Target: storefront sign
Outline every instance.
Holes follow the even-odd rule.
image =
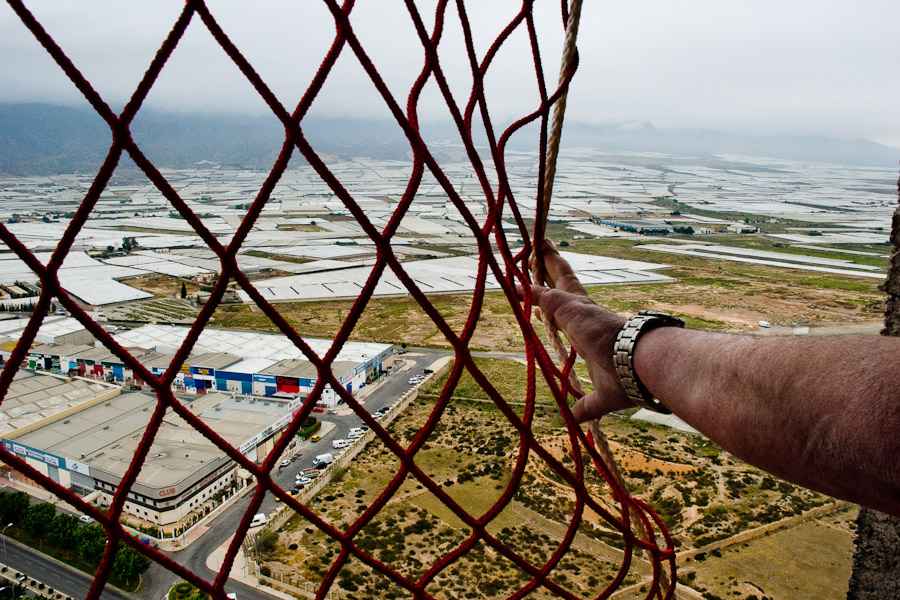
[[[15,454],[43,462],[54,467],[66,469],[66,461],[64,458],[36,449],[29,447],[19,443],[9,441],[4,439],[2,442],[4,449]]]

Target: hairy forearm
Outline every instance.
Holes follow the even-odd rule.
[[[769,337],[741,336],[665,328],[646,333],[635,351],[635,370],[648,389],[673,412],[728,451],[750,463],[795,483],[900,516],[900,340],[870,336],[808,337]]]

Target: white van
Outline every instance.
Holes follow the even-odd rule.
[[[344,439],[336,439],[332,441],[332,445],[334,449],[340,449],[348,447],[351,443]]]
[[[251,522],[250,527],[258,527],[264,525],[267,521],[266,514],[262,513],[257,513],[253,518]]]
[[[334,459],[333,455],[329,453],[321,454],[315,457],[315,461],[324,462],[327,464],[333,463]]]

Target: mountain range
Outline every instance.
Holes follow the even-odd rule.
[[[716,130],[698,129],[658,129],[649,123],[596,125],[566,122],[562,147],[594,148],[606,151],[657,152],[683,156],[706,157],[723,154],[767,157],[864,166],[897,167],[900,150],[865,140],[840,140],[824,137],[770,136],[740,136]],[[279,154],[284,140],[284,127],[272,116],[182,114],[141,109],[129,128],[133,139],[156,167],[189,168],[204,160],[235,168],[270,169]],[[32,103],[28,104],[0,104],[0,174],[21,176],[98,171],[113,140],[108,125],[92,110],[65,106]],[[412,154],[401,129],[391,121],[308,117],[302,122],[303,133],[319,154],[330,160],[364,157],[380,159],[409,160]],[[436,143],[432,148],[439,161],[459,159],[459,139],[451,122],[423,124],[420,132],[426,141]],[[518,150],[536,150],[537,128],[532,125],[513,136],[508,147]],[[134,167],[126,157],[120,168]],[[291,162],[304,162],[298,151]]]

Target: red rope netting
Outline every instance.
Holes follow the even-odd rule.
[[[426,589],[438,575],[481,543],[525,573],[523,585],[509,597],[522,598],[539,589],[556,597],[575,598],[579,596],[555,580],[587,510],[594,512],[622,537],[622,562],[611,581],[601,582],[590,595],[606,599],[624,583],[637,549],[652,564],[652,579],[643,582],[646,598],[673,597],[674,551],[664,526],[646,504],[632,498],[616,481],[570,413],[567,400],[571,390],[566,374],[555,367],[530,323],[531,299],[519,304],[514,286],[529,283],[528,262],[534,251],[524,216],[519,211],[505,171],[505,148],[511,136],[532,122],[540,126],[537,215],[550,200],[542,195],[549,115],[553,104],[563,95],[576,68],[574,63],[565,71],[560,88],[549,92],[545,86],[532,1],[526,0],[483,56],[477,57],[464,0],[455,2],[474,83],[464,106],[455,101],[438,56],[449,0],[438,1],[433,28],[429,32],[414,1],[405,2],[424,54],[423,67],[409,93],[405,110],[392,95],[350,24],[354,1],[323,0],[334,19],[334,39],[313,80],[293,112],[284,107],[217,22],[206,2],[189,0],[120,115],[115,113],[20,0],[8,0],[8,4],[108,126],[113,140],[107,156],[47,265],[43,264],[1,223],[0,237],[40,278],[41,293],[33,316],[0,376],[0,394],[4,398],[54,298],[157,393],[158,400],[149,425],[105,515],[13,454],[0,449],[2,460],[99,522],[110,540],[88,596],[96,599],[109,579],[119,542],[123,542],[206,591],[220,597],[243,538],[266,493],[277,492],[291,508],[341,546],[319,585],[317,597],[325,598],[341,569],[353,558],[382,574],[416,598],[433,597]],[[158,377],[149,372],[92,319],[59,284],[58,271],[125,152],[221,260],[221,276],[166,372]],[[280,154],[231,241],[224,246],[146,156],[130,134],[131,123],[188,27],[205,27],[284,127],[285,137]],[[237,267],[236,256],[295,152],[299,152],[350,212],[378,250],[370,275],[324,357],[317,355]],[[231,282],[236,282],[318,370],[317,384],[302,409],[261,465],[257,465],[224,441],[174,396],[171,385]],[[206,581],[135,539],[119,525],[125,503],[167,410],[172,410],[256,478],[258,485],[214,581]],[[408,447],[404,447],[338,382],[330,367],[353,331],[386,269],[392,271],[452,346],[456,360],[431,413]],[[412,172],[396,211],[382,231],[377,228],[304,136],[303,121],[341,53],[350,52],[370,79],[408,141],[413,157]],[[328,385],[356,412],[399,461],[398,472],[385,490],[344,530],[337,529],[310,508],[277,488],[269,473]],[[470,514],[416,463],[417,455],[438,425],[459,380],[466,372],[485,390],[519,436],[510,479],[491,508],[483,514]],[[466,324],[457,334],[403,267],[390,245],[427,172],[435,179],[462,216],[479,248],[477,282]],[[436,560],[419,578],[412,579],[359,547],[354,540],[410,477],[445,504],[471,532],[465,540]],[[531,455],[539,458],[573,491],[575,507],[562,540],[548,560],[534,563],[488,530],[488,525],[514,498]],[[521,417],[477,367],[468,347],[479,321],[489,272],[504,292],[527,345],[527,392]],[[479,182],[488,211],[480,225],[420,136],[418,103],[427,82],[437,83],[463,144],[471,170]],[[530,43],[537,86],[536,108],[498,134],[494,132],[483,83],[497,53],[516,31],[524,31]],[[573,461],[568,468],[538,442],[532,431],[538,373],[547,383],[564,418]],[[605,504],[590,496],[584,483],[589,466],[582,457],[587,455],[609,487],[613,502]],[[511,250],[500,221],[504,216],[513,218],[525,243],[519,251]],[[475,147],[472,123],[480,118],[488,149],[484,157]],[[633,523],[642,521],[648,540],[632,533]],[[489,180],[486,160],[497,173],[495,184]],[[562,26],[568,19],[568,7],[562,2]]]

